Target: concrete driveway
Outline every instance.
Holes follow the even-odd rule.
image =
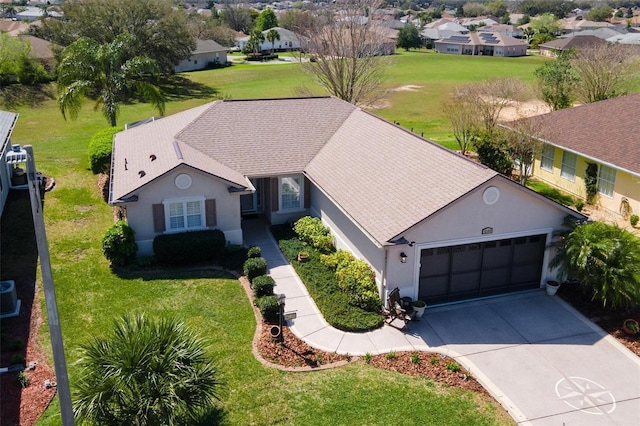
[[[425,316],[426,320],[412,326],[410,333],[421,337],[431,350],[439,350],[457,358],[502,404],[519,424],[542,425],[629,425],[640,425],[640,359],[594,324],[557,297],[549,297],[542,291],[430,309]]]
[[[450,355],[467,368],[508,411],[520,425],[601,426],[607,425],[640,426],[640,359],[598,327],[557,297],[548,296],[541,290],[446,306],[428,308],[422,320],[411,323],[407,333],[390,326],[365,333],[347,333],[336,329],[327,324],[302,282],[281,253],[265,225],[257,221],[244,225],[246,244],[260,246],[269,266],[268,272],[276,282],[275,291],[286,296],[286,311],[296,312],[296,318],[287,322],[293,332],[312,346],[330,352],[355,355],[386,353],[392,351],[429,351]]]

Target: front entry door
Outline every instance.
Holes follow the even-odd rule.
[[[256,189],[254,193],[240,196],[241,208],[241,214],[250,214],[257,213],[262,211],[262,191],[263,179],[256,179],[252,178],[250,180],[253,185]]]

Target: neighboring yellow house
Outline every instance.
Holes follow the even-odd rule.
[[[586,200],[585,175],[588,163],[597,164],[597,205],[619,215],[624,208],[630,208],[632,214],[640,214],[640,93],[562,110],[555,111],[532,118],[536,121],[540,120],[543,148],[534,165],[534,176],[558,188],[580,197]]]

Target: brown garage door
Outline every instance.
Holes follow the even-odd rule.
[[[430,304],[436,304],[483,297],[535,288],[539,288],[546,240],[546,234],[435,248],[421,250],[421,261],[419,279],[419,298]]]

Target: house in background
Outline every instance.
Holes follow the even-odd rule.
[[[125,208],[127,221],[134,230],[140,254],[151,254],[154,237],[166,233],[216,228],[223,231],[229,244],[243,244],[243,221],[259,214],[272,224],[285,223],[309,214],[320,218],[331,230],[338,248],[346,249],[373,266],[380,295],[398,286],[402,295],[436,304],[538,288],[554,273],[548,267],[550,253],[547,245],[567,214],[580,215],[504,177],[494,171],[334,97],[309,98],[218,101],[133,127],[114,136],[109,204]],[[279,130],[263,137],[255,133],[255,125],[268,116],[271,126]]]
[[[634,94],[552,112],[531,118],[539,124],[543,134],[540,138],[545,144],[540,156],[534,164],[534,176],[558,188],[585,199],[586,195],[584,179],[588,163],[597,164],[598,205],[618,215],[624,203],[628,203],[633,213],[640,214],[640,94]]]
[[[575,36],[556,39],[539,45],[540,54],[545,56],[556,57],[559,52],[567,51],[572,48],[576,50],[591,49],[606,45],[606,41],[598,37],[591,35],[575,35]]]
[[[182,61],[177,65],[175,67],[175,72],[184,72],[189,71],[202,70],[212,66],[213,65],[223,65],[227,63],[227,53],[228,49],[224,47],[212,40],[204,40],[198,39],[196,42],[196,48],[188,59]]]
[[[505,24],[494,24],[496,25],[491,25],[480,27],[476,30],[479,32],[488,32],[495,33],[504,34],[511,37],[518,38],[523,38],[523,31],[519,28],[513,25]]]
[[[456,35],[443,39],[435,41],[435,50],[439,53],[445,53],[465,55],[479,55],[509,57],[525,56],[527,51],[528,45],[525,41],[514,38],[504,34],[484,32],[472,32],[464,35]]]
[[[260,43],[259,50],[261,52],[269,52],[273,49],[275,51],[298,51],[305,48],[307,43],[307,38],[284,28],[279,27],[275,27],[274,30],[278,31],[281,40],[277,40],[273,43],[267,40],[267,36],[268,30],[263,31],[262,33],[266,40]],[[236,40],[240,51],[243,51],[246,44],[248,43],[250,36],[245,36]]]

